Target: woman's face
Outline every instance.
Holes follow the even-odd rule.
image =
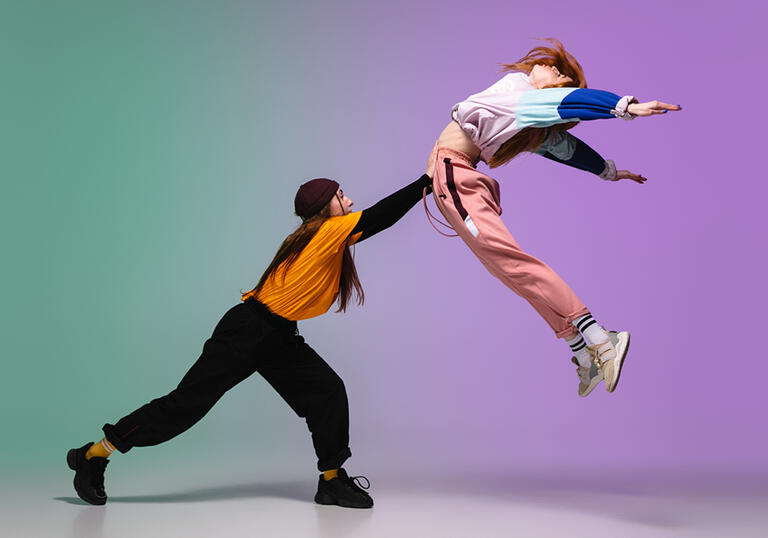
[[[533,67],[529,75],[529,80],[536,90],[563,84],[574,83],[573,79],[560,73],[557,67],[540,64],[533,65]]]
[[[340,187],[337,192],[330,202],[330,216],[342,216],[351,212],[351,208],[354,204],[354,202],[346,196]]]

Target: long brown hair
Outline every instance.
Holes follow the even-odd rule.
[[[308,244],[323,224],[330,216],[330,202],[317,213],[304,220],[298,228],[284,240],[273,259],[261,277],[257,285],[250,293],[257,295],[269,279],[278,277],[278,268],[284,279],[288,269],[297,259],[299,255]],[[339,290],[337,297],[339,307],[337,312],[345,311],[354,289],[357,299],[357,304],[362,305],[364,301],[364,292],[357,273],[353,257],[349,245],[345,245],[343,254]]]
[[[574,56],[567,52],[559,40],[552,38],[545,38],[552,46],[541,46],[533,48],[522,58],[511,64],[502,64],[502,71],[523,72],[529,75],[534,65],[541,64],[557,67],[560,73],[571,78],[573,82],[553,85],[548,87],[563,87],[568,86],[582,88],[587,88],[586,80],[581,66]],[[489,167],[495,168],[509,161],[521,152],[528,151],[534,151],[539,148],[552,131],[562,132],[572,128],[578,122],[569,122],[544,128],[526,127],[517,133],[503,144],[494,154],[488,162]]]

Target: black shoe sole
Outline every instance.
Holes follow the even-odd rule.
[[[336,505],[347,508],[354,508],[365,509],[373,507],[373,502],[364,505],[358,504],[349,503],[342,499],[337,499],[329,494],[325,492],[318,491],[314,498],[314,502],[318,504],[325,505]]]
[[[107,498],[90,497],[82,493],[77,484],[77,453],[78,449],[70,449],[67,453],[66,461],[67,460],[68,467],[76,473],[75,477],[73,480],[73,485],[78,496],[82,500],[92,505],[102,505],[106,504]]]

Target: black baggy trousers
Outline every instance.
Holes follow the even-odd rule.
[[[123,454],[135,446],[149,446],[162,443],[185,431],[201,419],[228,390],[257,371],[265,378],[299,416],[305,418],[311,434],[318,461],[318,469],[322,471],[340,467],[351,454],[349,447],[349,414],[347,397],[343,381],[323,359],[298,334],[296,322],[277,316],[255,299],[249,299],[230,309],[218,323],[210,339],[205,342],[202,354],[173,391],[148,403],[113,424],[106,424],[103,428],[106,438]]]

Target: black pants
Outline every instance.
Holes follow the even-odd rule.
[[[103,428],[106,438],[121,452],[126,452],[135,446],[149,446],[162,443],[185,431],[201,419],[228,390],[257,371],[267,380],[299,416],[306,418],[318,459],[318,470],[339,468],[350,455],[348,401],[343,381],[321,357],[298,334],[296,323],[271,313],[264,305],[252,298],[231,308],[218,323],[210,339],[205,342],[202,354],[173,391],[148,403],[118,421],[116,425],[106,424]]]

